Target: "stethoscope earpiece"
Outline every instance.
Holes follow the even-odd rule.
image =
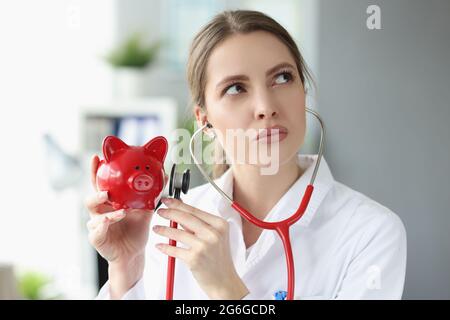
[[[212,139],[216,138],[215,132],[213,131],[211,132],[207,132],[207,135]],[[213,128],[212,124],[211,124],[208,122],[207,121],[205,127],[209,129],[212,129]]]

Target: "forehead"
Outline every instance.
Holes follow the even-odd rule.
[[[208,60],[206,73],[208,81],[207,85],[214,85],[223,78],[230,75],[241,74],[248,74],[250,77],[252,73],[258,72],[264,74],[266,70],[281,62],[290,62],[295,66],[294,60],[287,46],[273,34],[263,31],[256,31],[246,34],[233,34],[217,45],[213,50]]]

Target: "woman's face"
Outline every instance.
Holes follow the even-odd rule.
[[[228,157],[236,161],[236,157],[242,155],[242,151],[238,151],[236,141],[231,142],[227,137],[227,130],[241,129],[247,132],[261,133],[260,129],[281,126],[287,129],[287,134],[283,134],[281,129],[278,138],[274,130],[272,137],[262,138],[258,140],[248,139],[245,148],[246,160],[254,143],[260,147],[263,143],[272,157],[271,146],[277,143],[279,163],[283,164],[294,156],[303,144],[305,131],[305,94],[295,62],[288,48],[272,34],[262,31],[257,31],[246,34],[236,34],[229,37],[214,48],[209,58],[206,71],[207,77],[205,93],[206,111],[206,118],[213,126]],[[201,109],[197,108],[196,113],[197,117],[200,121]]]

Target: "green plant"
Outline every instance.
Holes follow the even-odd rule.
[[[178,127],[187,130],[189,133],[189,138],[191,137],[198,128],[197,126],[197,122],[195,118],[188,115],[187,117],[180,121]],[[177,170],[182,171],[186,169],[192,169],[196,166],[192,163],[191,164],[192,158],[191,160],[189,154],[189,160],[188,164],[183,162],[177,165]],[[201,148],[202,154],[206,149],[213,141],[208,139],[203,139],[202,138],[202,134],[196,135],[196,139],[202,139],[201,143]],[[186,139],[178,143],[177,147],[185,151],[185,152],[189,152],[189,147],[190,139],[189,139]],[[204,169],[208,172],[212,171],[212,165],[205,162],[202,165]]]
[[[109,52],[105,58],[112,66],[117,68],[120,67],[144,68],[152,63],[162,44],[162,41],[157,41],[150,45],[145,45],[142,40],[142,35],[139,33],[134,33],[123,42]]]
[[[47,276],[39,272],[33,271],[28,271],[21,274],[18,278],[18,288],[20,293],[23,298],[31,300],[54,299],[58,298],[58,295],[51,296],[49,297],[45,292],[45,287],[51,284],[51,279]]]

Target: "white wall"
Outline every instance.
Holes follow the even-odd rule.
[[[366,194],[388,207],[399,215],[406,227],[408,242],[408,258],[404,298],[450,299],[450,239],[449,235],[450,217],[449,213],[450,167],[450,92],[449,88],[450,78],[450,19],[450,2],[446,0],[399,0],[393,1],[321,0],[319,12],[319,106],[327,128],[326,156],[336,179]],[[378,4],[381,9],[381,30],[367,30],[366,25],[366,8],[371,4]]]
[[[87,278],[82,267],[83,246],[87,240],[80,238],[80,223],[79,199],[74,189],[61,194],[54,194],[49,187],[45,170],[42,135],[50,132],[66,150],[73,153],[78,150],[78,110],[83,103],[105,99],[111,95],[111,76],[109,68],[98,58],[112,44],[114,27],[114,2],[108,0],[84,1],[65,1],[55,0],[35,1],[0,1],[0,35],[1,43],[0,74],[0,135],[2,139],[2,155],[0,159],[0,191],[2,202],[0,213],[0,262],[12,263],[17,267],[42,271],[54,276],[60,287],[71,297],[91,295],[91,287],[80,287],[81,279],[88,285],[92,282],[94,274]]]

